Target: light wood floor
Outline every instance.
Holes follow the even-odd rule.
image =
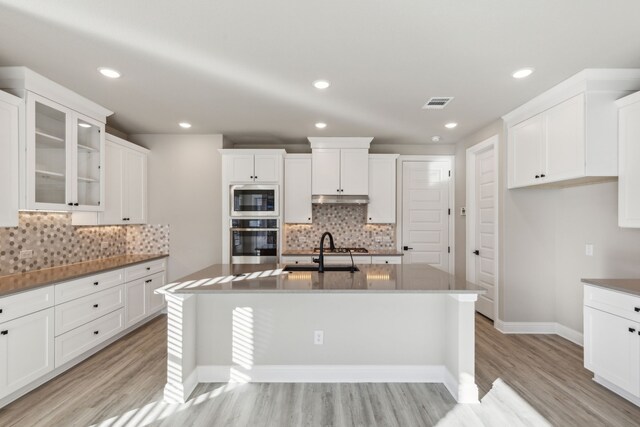
[[[0,410],[0,426],[82,426],[96,424],[112,426],[148,425],[142,420],[156,420],[151,424],[168,426],[209,425],[252,426],[256,425],[293,426],[305,425],[422,426],[434,425],[457,406],[441,384],[200,384],[186,405],[169,405],[162,403],[162,391],[166,378],[166,317],[161,316],[67,372]],[[496,331],[489,320],[477,315],[477,381],[482,396],[489,391],[494,381],[500,378],[551,423],[558,426],[640,426],[640,409],[593,382],[590,373],[582,367],[582,348],[556,336],[538,335],[503,335]]]

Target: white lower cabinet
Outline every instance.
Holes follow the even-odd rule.
[[[11,321],[0,324],[0,398],[8,395],[48,373],[54,369],[54,312],[53,307],[20,317]]]
[[[147,315],[154,313],[164,308],[164,297],[161,295],[155,294],[155,290],[165,285],[165,278],[164,274],[156,274],[145,279],[145,294],[147,310]]]
[[[153,291],[165,285],[165,274],[162,272],[134,280],[125,284],[126,304],[126,308],[125,317],[126,327],[132,326],[152,314],[164,308],[164,299],[162,295],[156,295]]]
[[[56,336],[60,335],[124,306],[124,287],[121,285],[116,287],[108,289],[65,303],[55,306],[56,322]]]
[[[627,310],[634,306],[638,306],[636,297],[622,293],[589,286],[585,286],[584,329],[584,366],[594,373],[597,381],[635,403],[640,405],[640,314],[634,310]],[[624,303],[627,295],[629,304]]]
[[[55,364],[56,368],[70,361],[88,351],[97,345],[112,337],[124,329],[124,310],[120,309],[55,338]]]

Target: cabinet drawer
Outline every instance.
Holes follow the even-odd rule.
[[[55,367],[57,368],[64,364],[88,351],[95,346],[119,333],[124,327],[124,314],[123,309],[120,309],[55,338]]]
[[[55,298],[56,304],[59,304],[88,295],[109,288],[123,284],[123,270],[120,269],[86,277],[58,284],[55,285]]]
[[[640,297],[624,293],[586,285],[584,288],[584,305],[598,309],[635,321],[640,321]]]
[[[124,303],[124,284],[116,287],[111,288],[55,306],[55,335],[58,336],[98,318],[119,308],[123,307]]]
[[[371,264],[402,264],[402,257],[400,256],[373,256],[371,257],[372,261]]]
[[[0,299],[0,323],[14,319],[49,307],[54,306],[54,286],[47,287],[31,290],[1,298]]]
[[[284,264],[308,264],[312,263],[312,257],[310,256],[282,256],[281,259],[281,263]]]
[[[127,282],[141,278],[146,276],[164,271],[166,268],[166,259],[162,259],[139,264],[129,267],[125,267],[125,282]]]
[[[350,255],[325,255],[325,265],[335,264],[342,265],[351,265],[352,261]],[[353,255],[353,263],[356,265],[364,265],[372,263],[372,257],[363,255]]]

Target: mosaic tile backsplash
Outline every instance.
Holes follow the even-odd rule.
[[[18,227],[0,228],[0,276],[24,272],[96,259],[128,254],[169,254],[169,225],[143,225],[80,227],[71,225],[71,213],[25,212],[20,212]],[[19,259],[22,250],[33,250],[31,258]]]
[[[317,247],[322,233],[329,230],[334,238],[336,247],[362,247],[372,250],[384,250],[395,249],[395,239],[396,233],[395,224],[366,224],[366,206],[360,205],[312,205],[313,224],[285,224],[284,229],[285,244],[283,250],[304,250]]]

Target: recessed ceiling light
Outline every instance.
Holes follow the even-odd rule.
[[[445,124],[445,127],[449,129],[453,129],[453,128],[457,127],[458,123],[454,122],[450,122]]]
[[[180,121],[179,126],[182,128],[186,129],[191,128],[192,125],[190,123],[186,122],[181,122]]]
[[[327,127],[327,124],[322,122],[319,122],[315,124],[315,127],[321,129],[323,129]]]
[[[330,82],[325,80],[317,80],[313,82],[314,87],[321,90],[326,89],[330,86]]]
[[[516,71],[512,74],[513,78],[520,79],[525,78],[529,76],[533,73],[534,69],[532,68],[524,68]]]
[[[103,67],[99,67],[98,70],[103,76],[114,79],[121,77],[121,73],[114,69]]]
[[[84,123],[78,123],[78,126],[81,127],[86,128],[90,128],[91,126],[90,124]]]
[[[441,139],[441,137],[436,135],[437,136],[434,136],[431,138],[432,142],[439,142]]]

